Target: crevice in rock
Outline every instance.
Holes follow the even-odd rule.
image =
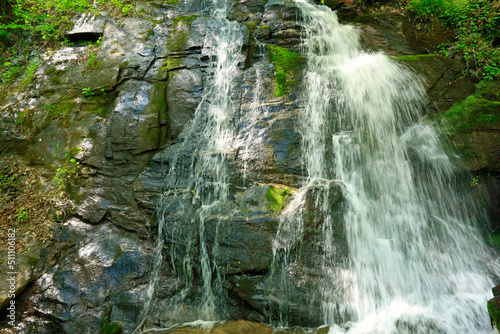
[[[66,37],[75,47],[82,46],[84,46],[90,43],[95,44],[99,39],[103,37],[103,33],[97,32],[80,32],[82,33],[77,33],[67,34]]]

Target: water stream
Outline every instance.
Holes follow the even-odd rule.
[[[459,172],[442,149],[438,133],[421,117],[426,95],[421,83],[412,73],[382,53],[363,52],[359,44],[359,35],[355,28],[339,24],[336,16],[329,8],[312,4],[305,0],[295,0],[305,27],[304,48],[308,61],[305,79],[304,110],[301,119],[301,129],[303,153],[309,180],[282,216],[279,231],[275,241],[275,263],[285,261],[276,259],[277,254],[288,254],[303,232],[304,193],[312,187],[319,187],[319,197],[326,198],[333,182],[341,187],[346,201],[344,225],[349,255],[348,261],[338,262],[333,232],[336,221],[327,200],[315,203],[324,216],[323,231],[323,271],[325,275],[321,288],[324,322],[331,326],[330,333],[374,334],[409,333],[492,333],[486,306],[493,283],[488,267],[500,274],[499,268],[493,266],[479,229],[485,218],[483,212],[472,200],[457,178]]]
[[[199,319],[210,321],[218,320],[218,306],[223,303],[222,292],[223,276],[218,262],[218,236],[226,214],[224,205],[228,200],[229,188],[227,166],[227,156],[233,149],[232,145],[235,135],[235,108],[231,99],[233,81],[238,75],[238,65],[244,60],[241,51],[244,40],[244,31],[239,23],[226,20],[228,8],[228,0],[210,0],[203,5],[210,19],[209,23],[211,31],[205,38],[201,57],[211,60],[206,72],[203,97],[195,112],[194,117],[176,141],[175,152],[170,154],[168,171],[165,178],[166,187],[157,208],[158,228],[158,239],[152,277],[150,281],[142,318],[145,319],[154,306],[155,294],[159,280],[161,269],[164,263],[162,254],[166,240],[169,244],[168,251],[172,266],[179,280],[180,289],[161,313],[171,314],[173,323]],[[188,316],[182,313],[186,299],[191,292],[196,272],[195,268],[200,268],[199,273],[202,283],[201,305]],[[215,238],[211,247],[208,247],[207,224],[215,224]],[[176,319],[176,313],[180,313],[180,319]]]

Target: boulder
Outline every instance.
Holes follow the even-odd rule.
[[[65,33],[65,35],[69,40],[74,42],[79,41],[95,41],[99,38],[103,36],[106,22],[106,17],[102,17],[91,14],[84,13],[73,19],[74,23],[73,28]]]

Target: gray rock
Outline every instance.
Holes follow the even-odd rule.
[[[64,332],[95,333],[100,331],[101,323],[106,320],[119,322],[126,332],[131,330],[144,299],[147,280],[146,274],[150,269],[148,265],[151,261],[151,252],[134,234],[121,231],[108,223],[94,227],[72,218],[64,226],[58,236],[60,242],[72,246],[68,248],[50,250],[42,260],[49,262],[54,251],[61,252],[61,260],[43,274],[34,284],[35,293],[29,299],[42,318],[57,319],[63,322],[61,328]],[[111,297],[122,295],[122,298]],[[124,296],[123,291],[128,291]]]
[[[16,302],[12,296],[18,298],[28,285],[34,276],[32,270],[33,265],[39,260],[40,250],[45,246],[41,243],[35,240],[34,240],[27,245],[27,249],[22,252],[17,252],[15,251],[9,254],[8,250],[0,250],[0,256],[5,259],[5,266],[6,270],[3,271],[0,283],[0,310],[4,311],[6,307],[11,305],[10,301],[13,300],[15,304]],[[5,311],[9,314],[10,314],[10,311]]]
[[[184,127],[192,117],[197,107],[201,100],[203,89],[202,74],[200,69],[183,69],[169,72],[168,77],[168,81],[166,89],[166,93],[168,116],[171,136],[174,138],[178,136]]]
[[[90,36],[96,39],[100,36],[102,36],[104,32],[106,21],[106,17],[101,17],[90,14],[83,13],[79,17],[74,19],[74,24],[73,29],[65,33],[66,36],[70,38],[70,40],[83,39]]]

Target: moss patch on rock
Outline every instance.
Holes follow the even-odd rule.
[[[168,58],[159,69],[159,71],[162,71],[167,72],[174,69],[182,68],[184,66],[182,66],[185,59],[186,58]]]
[[[496,325],[497,329],[500,334],[499,326],[500,328],[500,297],[496,297],[488,301],[487,306],[488,310],[492,323]]]
[[[181,16],[175,17],[172,21],[172,32],[169,39],[167,47],[168,51],[178,51],[183,50],[186,48],[189,35],[191,31],[191,25],[194,20],[200,16],[192,15],[190,16]]]
[[[272,186],[270,186],[266,194],[266,199],[270,202],[269,206],[272,211],[277,213],[282,211],[285,205],[288,198],[291,194],[291,190],[287,187],[283,188],[283,189]]]
[[[276,86],[275,96],[278,97],[285,95],[288,91],[289,88],[297,84],[294,79],[294,73],[298,72],[303,62],[302,54],[287,50],[287,49],[269,44],[269,54],[276,72],[275,80]]]
[[[477,85],[475,93],[469,96],[464,100],[453,105],[449,110],[444,113],[437,115],[434,119],[440,122],[446,135],[451,136],[472,131],[478,129],[478,130],[490,127],[494,125],[500,124],[500,83],[482,82]]]
[[[489,243],[493,246],[499,249],[500,249],[500,233],[494,233],[489,235]]]
[[[500,82],[489,82],[483,81],[476,85],[476,89],[474,94],[470,95],[465,99],[455,104],[446,112],[435,115],[431,120],[436,122],[443,132],[448,137],[450,144],[450,150],[459,153],[466,158],[467,168],[471,170],[477,170],[481,169],[494,170],[498,168],[498,150],[495,145],[496,141],[496,134],[500,129]]]
[[[121,334],[122,332],[122,326],[116,323],[112,323],[104,322],[101,326],[101,334]]]

